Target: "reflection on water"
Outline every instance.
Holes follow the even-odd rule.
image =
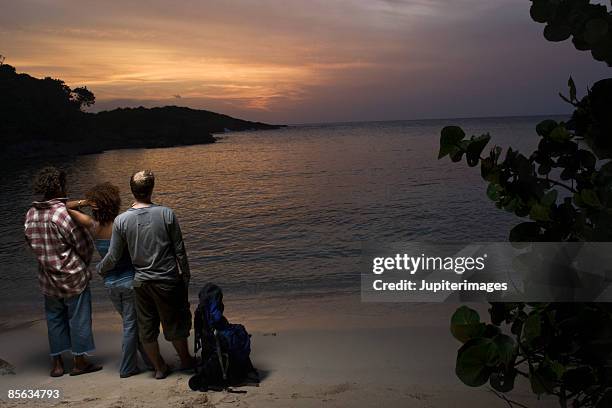
[[[466,240],[485,241],[504,240],[516,218],[496,209],[484,194],[486,186],[480,178],[478,169],[436,160],[440,128],[450,122],[459,123],[474,133],[490,131],[496,143],[521,147],[533,145],[537,142],[533,129],[539,118],[514,118],[455,121],[386,122],[293,127],[275,131],[226,134],[218,144],[164,149],[114,151],[59,163],[69,172],[70,194],[74,199],[95,183],[109,181],[121,187],[125,207],[130,205],[129,176],[137,169],[152,168],[157,176],[155,202],[173,207],[181,223],[193,271],[193,290],[207,281],[214,281],[235,295],[295,294],[359,290],[358,262],[362,242],[368,240],[382,242],[409,240]],[[2,184],[0,207],[0,291],[3,303],[40,299],[36,280],[36,266],[23,241],[22,222],[31,199],[30,187],[32,175],[45,163],[24,163],[18,168],[5,169],[0,177]],[[102,291],[100,280],[95,278],[94,295]]]

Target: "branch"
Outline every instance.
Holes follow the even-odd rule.
[[[521,364],[526,361],[528,361],[528,359],[529,358],[525,357],[524,358],[516,362],[515,361],[515,366],[519,366]]]
[[[556,185],[560,187],[562,187],[574,193],[578,192],[574,189],[574,188],[570,186],[557,181],[546,178],[547,179],[541,179],[539,180],[544,180],[554,185]]]

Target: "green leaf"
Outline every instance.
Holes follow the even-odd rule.
[[[552,393],[554,388],[556,379],[556,375],[550,366],[546,363],[542,363],[536,368],[530,367],[529,373],[529,377],[531,385],[532,391],[538,395],[543,394],[548,394]]]
[[[608,32],[608,23],[605,19],[601,18],[596,18],[588,21],[585,26],[584,39],[590,44],[595,44],[604,39]]]
[[[491,339],[481,338],[477,338],[468,341],[459,349],[456,362],[456,374],[461,381],[468,386],[477,387],[485,384],[488,380],[494,368],[499,362],[499,357],[496,345]]]
[[[572,77],[570,76],[568,80],[568,84],[570,96],[570,101],[574,102],[575,100],[576,102],[576,88],[575,83]]]
[[[590,170],[594,169],[597,161],[596,157],[590,151],[582,149],[578,150],[577,155],[579,159],[581,167]]]
[[[533,20],[539,23],[545,23],[551,18],[552,14],[552,10],[548,1],[549,0],[534,0],[530,9],[530,14]]]
[[[603,206],[601,202],[598,197],[597,193],[594,190],[590,189],[585,189],[580,192],[580,197],[585,205],[595,208],[602,208]]]
[[[556,142],[562,143],[568,141],[572,139],[572,136],[570,132],[563,125],[559,125],[550,133],[548,137],[552,140]]]
[[[532,242],[540,240],[540,227],[537,223],[533,222],[525,222],[519,224],[512,228],[510,232],[509,240],[512,242]]]
[[[539,135],[543,137],[547,137],[558,125],[556,121],[548,119],[541,122],[536,126],[536,131]]]
[[[500,176],[499,167],[494,158],[490,156],[485,158],[481,162],[481,177],[485,180],[492,183],[499,183],[499,174]]]
[[[523,326],[523,336],[526,342],[530,342],[541,335],[541,319],[539,313],[534,313],[529,315],[525,322]]]
[[[548,41],[555,42],[559,42],[567,40],[571,35],[571,28],[567,26],[563,25],[552,24],[548,23],[544,30],[544,36]]]
[[[557,361],[553,360],[549,361],[549,363],[552,370],[555,374],[557,379],[561,379],[564,374],[566,370],[565,366]]]
[[[505,203],[504,204],[504,209],[509,212],[515,212],[518,208],[521,202],[519,198],[517,197],[513,197]]]
[[[471,309],[466,306],[462,306],[456,310],[451,319],[451,332],[454,337],[463,343],[467,342],[468,340],[482,336],[486,328],[486,325],[480,321],[480,317],[477,311]]]
[[[497,201],[499,199],[501,190],[499,185],[492,183],[491,182],[488,186],[486,193],[489,198],[493,201]]]
[[[480,156],[490,139],[490,135],[486,134],[476,137],[472,137],[467,148],[466,158],[469,166],[473,167],[477,165],[480,159]]]
[[[440,148],[439,152],[438,159],[440,159],[452,153],[457,150],[460,142],[464,139],[465,135],[464,131],[460,127],[456,126],[447,126],[442,129],[441,133],[440,142]]]
[[[517,375],[517,371],[513,368],[511,369],[502,371],[491,374],[490,379],[490,383],[491,387],[500,392],[505,393],[511,391],[514,387],[515,380]]]
[[[550,221],[550,207],[536,203],[531,208],[529,215],[532,220],[537,221]]]
[[[580,192],[575,192],[573,198],[574,203],[577,207],[584,208],[586,207],[586,205],[583,200],[581,195]]]
[[[514,366],[515,361],[517,353],[517,347],[516,343],[513,338],[507,335],[503,334],[498,334],[493,340],[497,348],[499,354],[500,362],[508,369]]]
[[[465,151],[460,148],[455,148],[450,154],[450,158],[452,162],[457,162],[461,161],[462,158]]]
[[[540,201],[542,205],[550,207],[552,205],[556,203],[557,195],[557,190],[549,190],[542,198]]]

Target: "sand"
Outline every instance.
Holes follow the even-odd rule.
[[[226,314],[230,320],[243,323],[252,334],[252,361],[260,371],[262,381],[259,387],[244,387],[245,394],[221,392],[195,393],[188,388],[189,374],[174,373],[165,380],[153,380],[149,371],[127,379],[119,379],[118,372],[121,336],[119,316],[101,307],[94,308],[96,349],[93,360],[104,365],[103,371],[78,377],[65,376],[55,379],[48,377],[48,356],[46,327],[43,321],[7,328],[0,335],[0,357],[14,365],[16,374],[0,376],[0,407],[56,406],[61,407],[298,407],[501,407],[508,406],[485,387],[471,388],[462,384],[454,375],[454,362],[458,344],[448,332],[448,318],[457,305],[362,304],[356,296],[341,297],[287,299],[283,302],[273,299],[226,302]],[[60,389],[61,397],[56,400],[9,400],[6,390],[30,388]],[[520,384],[511,397],[532,407],[553,407],[557,404],[551,399],[538,401],[531,395],[526,384]],[[162,351],[168,361],[177,360],[170,345],[162,340]]]

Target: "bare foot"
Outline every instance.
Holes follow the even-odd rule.
[[[166,366],[161,369],[163,370],[159,370],[155,372],[154,378],[159,380],[161,379],[165,379],[171,372],[171,367],[166,364],[164,365]]]

